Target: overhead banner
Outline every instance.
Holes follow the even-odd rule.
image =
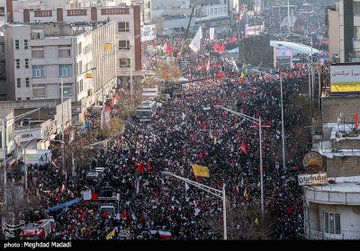
[[[156,25],[143,25],[145,26],[141,27],[141,40],[142,42],[147,41],[155,40],[157,35],[157,32]]]
[[[340,64],[336,65],[330,65],[330,81],[331,85],[330,89],[331,95],[357,94],[360,94],[360,64]]]
[[[38,164],[43,165],[47,163],[51,162],[52,158],[52,154],[51,150],[44,150],[30,149],[26,149],[26,155],[25,153],[26,163],[29,164]]]
[[[318,173],[316,174],[304,174],[298,175],[298,184],[299,186],[318,185],[326,184],[328,183],[327,178],[327,174],[325,173]]]
[[[254,26],[250,26],[246,27],[245,31],[245,35],[246,37],[251,36],[259,36],[262,31],[263,33],[264,27],[264,25],[258,25]]]

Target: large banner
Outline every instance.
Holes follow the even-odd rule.
[[[141,29],[141,41],[148,41],[155,40],[157,34],[156,25],[144,25]]]
[[[38,164],[43,165],[47,163],[51,162],[52,155],[51,150],[44,150],[30,149],[26,149],[26,163],[29,164]]]
[[[330,78],[331,88],[330,86],[331,95],[354,94],[360,93],[360,64],[339,64],[330,66]]]
[[[246,37],[253,36],[259,36],[262,31],[263,33],[264,27],[264,25],[258,25],[254,26],[250,26],[246,27],[245,31],[245,35]]]

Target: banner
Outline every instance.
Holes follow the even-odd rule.
[[[156,25],[143,25],[145,26],[141,27],[141,40],[142,42],[147,41],[155,40],[157,35],[157,32]]]
[[[38,164],[42,165],[51,162],[51,159],[52,155],[51,150],[44,150],[30,149],[26,149],[26,155],[25,153],[26,163],[29,164]]]
[[[209,36],[210,40],[213,40],[214,38],[215,29],[213,27],[209,29]]]
[[[351,94],[360,93],[360,64],[345,65],[339,64],[338,65],[334,65],[330,66],[330,81],[331,85],[330,90],[332,95],[345,94]]]
[[[326,184],[328,183],[327,178],[327,174],[325,173],[318,173],[316,174],[304,174],[298,175],[298,185],[300,186],[317,185]]]
[[[198,164],[193,164],[192,167],[195,176],[207,177],[208,179],[210,176],[209,171],[207,166],[197,165]]]
[[[198,53],[199,49],[200,51],[201,43],[201,39],[203,38],[202,31],[202,30],[201,26],[200,26],[195,36],[191,42],[189,46],[195,53]]]
[[[247,26],[245,29],[245,35],[246,37],[251,36],[259,36],[262,31],[263,33],[264,27],[264,25],[257,25],[255,26]]]

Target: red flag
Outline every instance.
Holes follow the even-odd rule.
[[[355,129],[358,129],[359,125],[359,115],[357,112],[355,115],[354,113],[353,119],[354,117],[355,126],[354,124]]]
[[[223,76],[223,72],[221,71],[220,70],[217,74],[217,80],[220,80]]]
[[[204,122],[203,121],[200,125],[200,129],[202,130],[206,129],[204,128],[206,127]]]
[[[92,199],[93,201],[97,201],[98,199],[98,194],[96,193],[92,193]]]
[[[169,55],[171,54],[172,48],[170,43],[168,43],[165,51],[166,54]]]
[[[242,142],[240,147],[242,151],[246,154],[247,154],[246,144],[243,142],[245,141]]]
[[[235,43],[236,41],[237,40],[235,35],[234,35],[229,39],[229,43]]]
[[[150,161],[148,161],[147,164],[147,170],[150,171],[151,169]]]
[[[126,218],[127,214],[127,212],[125,208],[124,210],[121,214],[121,218],[124,219]]]
[[[137,167],[137,172],[138,174],[142,174],[142,173],[144,170],[144,161],[140,162],[142,163],[135,162],[135,164],[138,168]]]

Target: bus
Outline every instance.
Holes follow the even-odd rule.
[[[152,117],[156,114],[157,106],[157,101],[147,100],[145,101],[144,101],[138,106],[137,111],[137,116],[140,120],[141,121],[150,121]]]

